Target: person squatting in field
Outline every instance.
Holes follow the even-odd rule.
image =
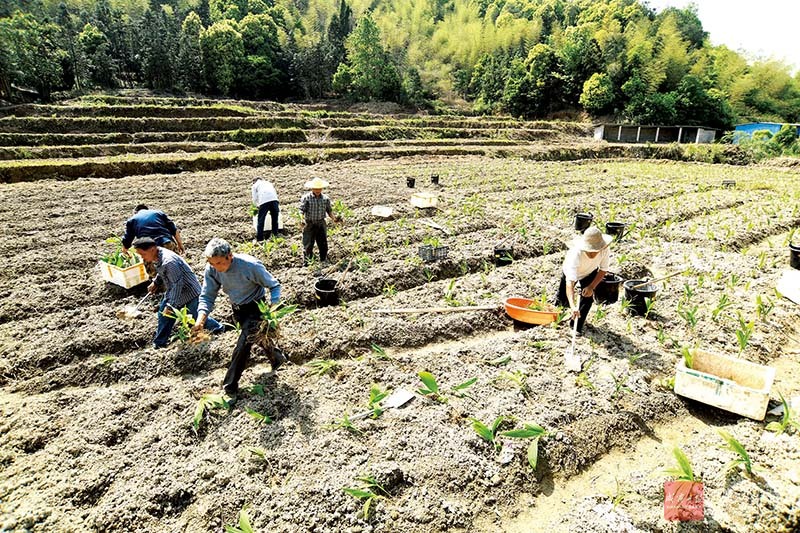
[[[317,177],[305,183],[305,188],[311,190],[300,199],[299,209],[304,217],[302,242],[304,250],[304,263],[308,264],[313,258],[313,248],[315,241],[319,250],[319,257],[321,262],[327,261],[328,246],[327,241],[327,234],[326,215],[331,217],[334,222],[340,222],[339,218],[334,214],[329,197],[322,192],[324,188],[329,186],[328,182]]]
[[[241,329],[223,385],[224,391],[233,402],[237,399],[240,377],[247,364],[254,340],[254,335],[258,332],[261,321],[261,315],[258,304],[266,299],[269,290],[269,302],[273,304],[280,302],[281,287],[278,281],[257,258],[245,254],[233,253],[228,242],[220,238],[213,238],[208,243],[204,252],[207,262],[204,273],[204,282],[200,297],[198,315],[193,331],[199,331],[204,327],[209,315],[213,309],[220,288],[229,296],[235,320],[239,323]],[[278,348],[273,348],[269,354],[273,370],[277,370],[287,359]]]
[[[577,320],[577,332],[582,335],[584,325],[592,305],[594,291],[598,284],[602,281],[610,266],[610,256],[609,245],[613,239],[610,235],[604,234],[597,228],[593,226],[585,230],[582,237],[573,240],[566,254],[562,268],[562,272],[558,290],[557,303],[564,307],[568,307],[571,311],[570,327],[574,328],[574,321]],[[580,304],[576,303],[575,292],[575,287],[578,282],[581,289]]]
[[[148,293],[153,294],[160,289],[166,291],[159,304],[157,329],[153,341],[153,347],[157,349],[166,347],[169,343],[172,331],[176,321],[175,311],[185,308],[193,318],[197,317],[199,298],[201,287],[196,276],[184,259],[172,251],[157,245],[155,240],[150,237],[140,237],[133,241],[132,246],[144,261],[151,263],[154,267],[156,275],[148,287]],[[224,327],[212,318],[208,317],[205,323],[205,328],[215,334],[223,332]]]

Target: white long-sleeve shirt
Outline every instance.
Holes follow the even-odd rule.
[[[260,206],[267,202],[278,200],[278,196],[275,188],[272,183],[263,179],[259,179],[252,185],[252,200],[254,205]]]
[[[577,281],[584,278],[598,268],[603,271],[608,271],[610,264],[610,258],[609,247],[606,247],[597,254],[594,258],[590,258],[584,251],[577,248],[572,248],[567,251],[562,270],[567,281]]]

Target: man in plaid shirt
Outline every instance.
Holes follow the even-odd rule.
[[[149,237],[142,237],[133,241],[133,246],[138,254],[146,261],[151,262],[154,266],[157,274],[148,288],[148,292],[154,294],[158,288],[165,288],[165,293],[159,305],[157,330],[153,342],[153,347],[157,349],[166,347],[176,320],[174,310],[180,310],[185,307],[193,318],[197,318],[198,304],[201,287],[196,276],[184,259],[170,250],[157,246],[155,240]],[[213,333],[221,333],[225,328],[212,318],[208,318],[205,323],[207,328]]]
[[[329,197],[322,193],[323,188],[328,187],[329,183],[318,177],[305,183],[305,189],[312,189],[302,197],[300,201],[299,210],[304,216],[303,233],[304,261],[307,265],[313,257],[313,248],[315,241],[318,246],[320,261],[324,263],[327,259],[328,246],[327,241],[327,235],[326,214],[335,222],[341,221],[333,212]]]

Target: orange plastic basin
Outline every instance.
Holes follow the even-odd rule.
[[[543,325],[552,323],[556,321],[558,315],[558,311],[538,311],[527,308],[535,301],[531,299],[518,297],[512,297],[506,299],[504,303],[506,313],[513,319],[523,323]]]

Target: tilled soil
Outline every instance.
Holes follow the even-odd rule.
[[[15,531],[222,531],[246,504],[255,531],[689,531],[792,531],[800,527],[799,436],[766,432],[764,425],[677,397],[666,384],[685,345],[730,354],[779,368],[772,399],[799,395],[797,346],[786,342],[798,324],[798,306],[776,295],[773,287],[787,264],[787,242],[799,222],[800,174],[795,168],[733,167],[637,160],[551,163],[476,157],[425,158],[390,161],[351,161],[300,167],[260,168],[0,186],[4,265],[0,279],[0,378],[3,414],[0,441],[2,530]],[[114,312],[144,296],[143,286],[129,291],[101,282],[96,263],[137,203],[165,210],[181,226],[190,264],[201,273],[203,244],[216,235],[261,258],[301,311],[284,319],[281,345],[292,361],[275,373],[257,350],[241,384],[251,388],[232,410],[212,409],[195,433],[190,422],[200,396],[218,390],[237,334],[231,331],[201,345],[174,344],[161,352],[148,348],[156,324],[151,305],[140,319],[122,320]],[[566,372],[562,356],[571,339],[567,326],[516,326],[502,311],[501,300],[513,295],[553,297],[565,248],[574,235],[571,218],[578,211],[592,211],[598,224],[614,220],[628,222],[630,232],[612,247],[613,270],[628,279],[682,272],[661,285],[648,318],[630,316],[620,303],[593,308],[586,334],[576,344],[584,365],[581,375]],[[295,207],[305,181],[318,174],[331,182],[330,197],[346,204],[345,223],[330,227],[331,265],[302,267]],[[662,518],[664,469],[673,466],[672,445],[681,446],[706,485],[706,518],[701,524],[671,524]],[[267,247],[255,246],[248,208],[250,182],[259,175],[277,184],[288,235]],[[442,402],[419,394],[404,407],[346,424],[344,417],[368,409],[370,388],[418,390],[420,370],[433,373],[442,389]],[[500,432],[535,423],[545,428],[535,472],[526,462],[527,441],[500,436],[498,450],[472,430],[472,417],[488,425],[501,415]],[[715,431],[725,428],[744,444],[758,469],[755,476],[722,470],[733,457]],[[341,306],[317,308],[313,283],[323,273],[341,281]],[[375,308],[446,307],[497,304],[498,310],[428,314],[374,314]],[[372,476],[385,490],[363,517],[363,503],[341,489],[362,486],[362,476]],[[419,189],[439,192],[440,209],[428,212],[410,207],[408,197]],[[433,240],[449,248],[445,260],[424,264],[417,247]],[[499,242],[514,246],[514,263],[495,268],[492,249]],[[223,295],[213,316],[231,323],[230,307]],[[371,216],[371,207],[380,204],[395,208],[388,220]],[[318,376],[310,360],[334,360],[332,370]],[[736,334],[752,321],[752,332],[743,348]],[[271,423],[258,422],[247,410],[269,415]],[[720,185],[734,173],[738,184],[731,190]],[[474,378],[475,384],[461,392],[452,388]],[[417,178],[417,190],[404,186],[408,176]],[[593,471],[606,485],[586,481]],[[430,174],[440,175],[440,186],[430,185]]]

